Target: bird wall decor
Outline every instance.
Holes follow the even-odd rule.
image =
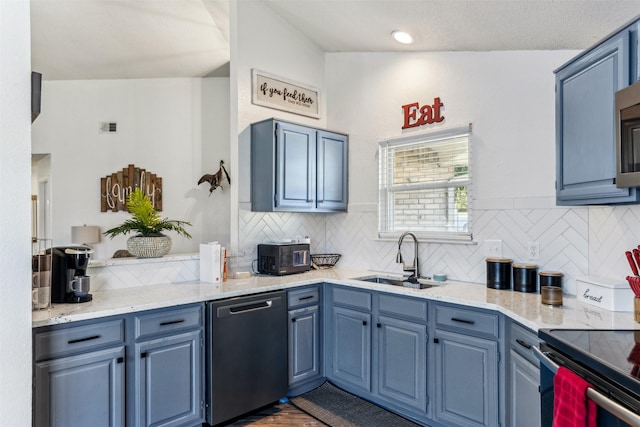
[[[228,173],[224,165],[224,163],[221,159],[219,170],[214,174],[206,174],[201,177],[198,182],[198,186],[199,185],[207,181],[210,184],[209,195],[218,187],[222,188],[222,183],[225,178],[227,182],[230,186],[230,178]]]

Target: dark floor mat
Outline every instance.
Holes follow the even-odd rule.
[[[418,427],[418,425],[378,406],[338,388],[329,382],[325,382],[318,388],[297,397],[290,398],[291,402],[297,407],[323,422],[333,427]]]

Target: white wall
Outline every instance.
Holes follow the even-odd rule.
[[[238,225],[231,231],[236,234],[240,250],[249,253],[244,259],[250,262],[257,243],[300,235],[310,235],[314,246],[325,238],[325,217],[313,215],[250,213],[250,123],[273,117],[322,128],[326,126],[327,105],[325,100],[326,84],[324,54],[319,47],[304,36],[262,2],[247,1],[232,3],[232,73],[236,80],[237,100],[237,123],[233,123],[231,127],[237,126],[238,142],[237,149],[239,184],[237,196],[236,211],[231,213],[238,219]],[[251,104],[251,74],[252,68],[319,88],[320,94],[320,120]]]
[[[472,155],[474,204],[484,206],[499,200],[513,207],[514,200],[533,199],[531,207],[555,206],[555,174],[554,69],[577,52],[571,51],[534,52],[452,52],[392,54],[379,53],[369,54],[327,54],[328,126],[350,132],[350,165],[352,173],[350,177],[350,204],[377,203],[377,170],[374,163],[378,143],[388,138],[411,135],[473,123]],[[403,130],[402,105],[412,103],[431,104],[436,96],[445,104],[442,110],[445,120],[441,123]]]
[[[344,130],[350,134],[349,214],[330,216],[326,236],[327,251],[344,254],[340,265],[389,271],[399,270],[395,260],[396,242],[377,241],[377,150],[379,142],[388,138],[422,133],[472,123],[472,193],[474,245],[423,243],[419,246],[423,274],[445,273],[453,279],[483,283],[486,272],[484,242],[489,239],[502,239],[503,255],[517,262],[534,262],[543,270],[559,270],[565,273],[566,292],[575,293],[575,278],[588,273],[588,208],[567,209],[555,207],[555,106],[553,70],[577,53],[573,51],[520,51],[512,52],[360,53],[327,54],[328,127]],[[444,121],[436,125],[402,130],[403,120],[402,105],[412,103],[431,104],[436,96],[444,103]],[[540,242],[540,260],[529,260],[526,250],[527,242]]]
[[[0,289],[0,426],[31,426],[31,294],[29,285],[30,273],[30,192],[30,30],[29,1],[0,1],[0,94],[0,192],[2,199],[0,206],[0,275],[2,282]]]
[[[221,159],[228,157],[228,102],[229,98],[228,79],[183,79],[92,80],[76,81],[43,81],[42,113],[33,126],[33,153],[51,153],[52,213],[53,244],[70,245],[70,230],[73,225],[99,225],[103,231],[120,224],[130,215],[125,212],[100,212],[100,178],[133,164],[163,178],[163,209],[160,215],[173,219],[190,221],[194,227],[189,227],[193,241],[169,232],[173,241],[172,253],[195,252],[202,241],[228,239],[228,196],[218,189],[209,197],[208,185],[196,185],[202,173],[217,171]],[[125,248],[127,236],[118,236],[112,240],[103,236],[101,243],[95,245],[95,258],[109,258],[116,250]],[[118,130],[116,134],[99,133],[99,122],[117,122]]]

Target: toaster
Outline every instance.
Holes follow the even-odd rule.
[[[262,274],[279,275],[285,275],[305,272],[310,269],[310,245],[307,243],[268,243],[257,245],[257,260],[258,272]]]

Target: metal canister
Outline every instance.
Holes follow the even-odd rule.
[[[533,264],[513,264],[512,272],[513,282],[513,290],[515,291],[532,293],[537,291],[537,265]]]
[[[541,271],[539,274],[540,287],[547,286],[551,286],[562,287],[563,273],[555,271]]]
[[[511,289],[511,274],[512,260],[505,258],[486,258],[487,270],[487,287],[495,289]]]

